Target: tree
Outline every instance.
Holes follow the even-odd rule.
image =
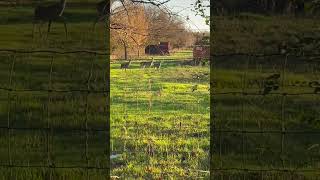
[[[168,9],[159,7],[171,0],[113,0],[111,3],[119,2],[119,6],[115,7],[111,14],[110,19],[111,38],[112,42],[111,48],[114,50],[119,49],[124,49],[125,58],[127,59],[129,49],[138,49],[138,57],[140,54],[140,50],[146,43],[151,44],[157,43],[160,41],[168,41],[175,48],[180,48],[192,44],[194,40],[193,33],[187,30],[183,21],[177,16],[172,14]],[[203,17],[207,18],[208,23],[210,18],[199,7],[196,11],[199,11]],[[204,4],[210,0],[202,0],[198,2]],[[209,8],[208,4],[202,7]],[[121,43],[121,47],[117,45]]]
[[[206,11],[209,7],[210,9],[210,0],[195,0],[194,6],[194,10],[196,13],[196,15],[199,15],[203,17],[204,19],[205,17],[206,24],[209,25],[210,23],[210,15],[207,14]],[[215,0],[214,2],[216,2]]]
[[[193,37],[192,38],[192,33],[187,30],[184,23],[180,17],[171,14],[161,9],[152,7],[148,7],[146,12],[149,25],[148,43],[151,44],[155,44],[161,41],[166,41],[170,42],[171,46],[175,48],[180,48],[187,45],[187,44]]]
[[[138,49],[138,54],[140,54],[139,50],[145,43],[147,39],[148,24],[146,20],[144,7],[140,4],[133,3],[129,1],[124,1],[122,6],[116,14],[112,16],[110,20],[113,28],[111,30],[112,44],[118,43],[122,44],[124,51],[125,59],[128,59],[128,52],[129,48],[133,48]]]

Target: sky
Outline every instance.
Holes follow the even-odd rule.
[[[205,23],[205,19],[202,17],[198,15],[196,17],[196,13],[192,11],[194,8],[194,6],[192,4],[197,0],[170,0],[169,2],[163,5],[161,5],[169,9],[175,14],[179,14],[180,18],[184,21],[187,28],[195,32],[211,31],[210,30],[210,26]],[[208,7],[206,10],[206,14],[209,15],[210,13],[210,11]],[[114,6],[121,5],[119,1],[118,4],[114,4]]]
[[[181,15],[182,20],[184,20],[187,27],[193,31],[197,32],[202,31],[210,31],[210,29],[209,25],[206,25],[205,20],[204,18],[198,15],[197,17],[195,14],[196,13],[192,11],[193,7],[191,4],[195,2],[197,0],[172,0],[166,4],[165,5],[175,13],[178,13],[179,11],[179,15]],[[205,13],[209,15],[210,13],[210,11],[208,7]],[[187,20],[187,17],[189,17],[189,20]]]

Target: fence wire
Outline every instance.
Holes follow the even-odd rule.
[[[110,136],[109,115],[110,92],[109,85],[109,54],[91,51],[72,51],[68,52],[41,50],[33,51],[5,49],[0,49],[1,84],[0,89],[0,114],[1,118],[0,125],[0,155],[0,166],[1,178],[8,179],[32,179],[36,178],[51,179],[72,178],[101,179],[109,176],[109,140]]]
[[[212,179],[318,179],[320,170],[320,133],[320,108],[320,59],[319,54],[303,54],[299,55],[283,54],[230,54],[212,55],[211,68],[211,129],[210,133],[211,141],[211,166],[210,170]]]

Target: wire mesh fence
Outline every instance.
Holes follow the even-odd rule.
[[[111,159],[111,174],[124,178],[137,178],[152,179],[161,178],[168,179],[172,178],[177,179],[194,178],[209,178],[209,100],[209,66],[197,67],[192,66],[180,67],[181,59],[177,58],[168,57],[166,58],[157,58],[154,62],[162,61],[161,69],[145,68],[141,65],[144,61],[132,61],[128,69],[121,69],[120,63],[115,61],[111,66],[111,152],[114,159]]]
[[[320,151],[319,146],[320,134],[319,125],[320,111],[319,107],[320,67],[319,54],[310,54],[292,55],[288,54],[238,54],[214,55],[211,67],[211,98],[212,102],[211,111],[211,178],[223,179],[227,178],[236,179],[319,179],[319,165]]]
[[[28,51],[1,49],[0,58],[1,77],[0,98],[0,111],[1,117],[0,124],[1,140],[0,153],[0,179],[105,179],[109,174],[109,86],[108,88],[109,70],[108,54],[91,51],[74,51],[70,52],[54,51]]]

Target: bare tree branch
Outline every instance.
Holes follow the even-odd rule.
[[[156,6],[160,6],[164,4],[169,2],[170,1],[172,0],[165,0],[161,1],[157,0],[130,0],[134,3],[138,3],[149,4]]]
[[[125,0],[120,0],[121,3],[123,7],[126,12],[127,16],[129,16],[129,14],[128,9],[127,9],[125,4]]]

